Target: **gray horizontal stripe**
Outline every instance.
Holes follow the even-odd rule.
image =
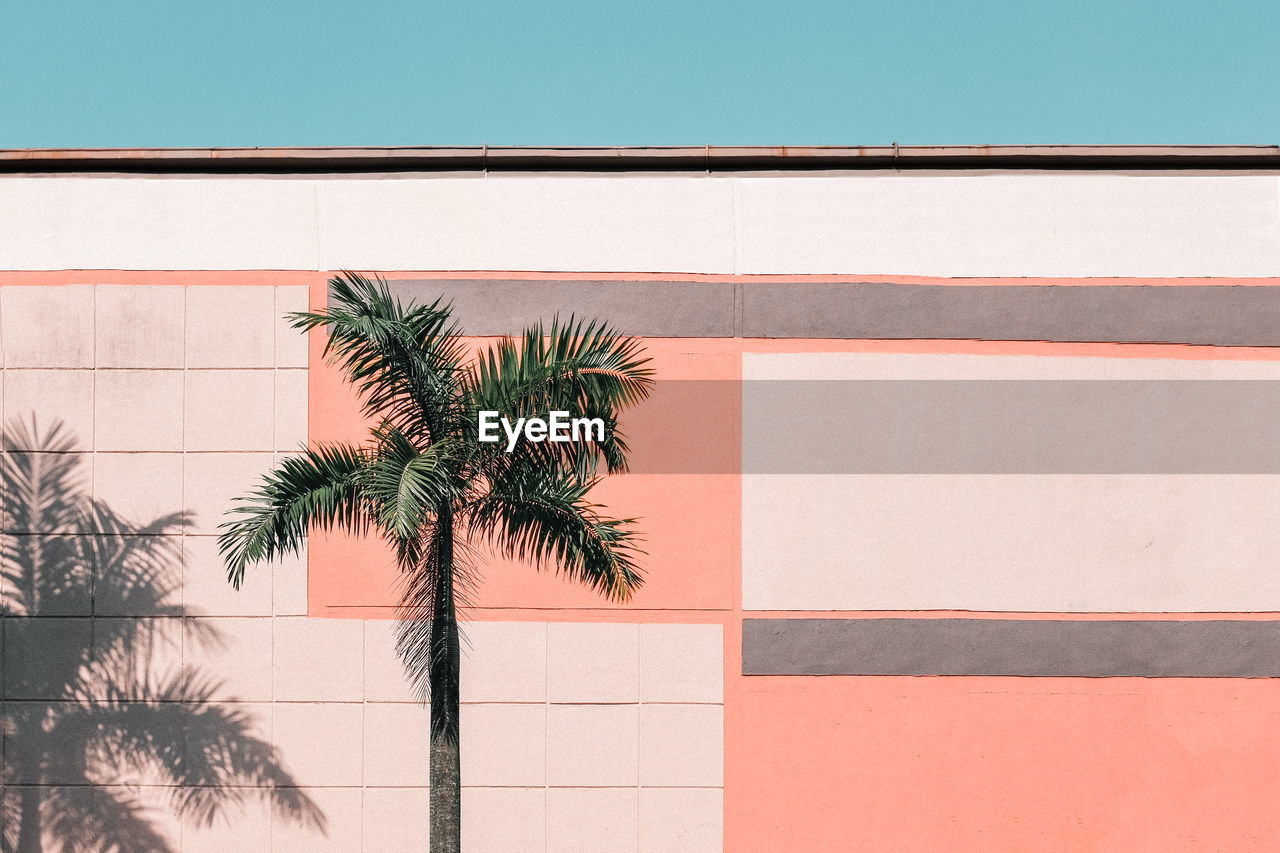
[[[742,472],[749,473],[876,474],[1280,474],[1280,382],[1269,380],[764,380],[742,382],[743,430]]]
[[[535,320],[570,314],[605,319],[628,334],[658,337],[733,337],[861,339],[950,339],[1170,343],[1230,346],[1280,346],[1280,286],[1193,286],[929,285],[886,283],[745,281],[741,282],[669,281],[612,281],[440,279],[392,281],[393,290],[401,296],[427,301],[443,294],[454,301],[457,316],[468,333],[478,335],[514,334]]]
[[[996,676],[1093,677],[1280,677],[1280,622],[1229,620],[1195,621],[1116,621],[973,619],[746,619],[743,623],[743,675]]]
[[[1089,286],[939,285],[812,283],[760,283],[744,287],[742,336],[883,339],[953,339],[1178,343],[1231,346],[1280,346],[1280,288],[1216,286]]]
[[[389,282],[394,295],[427,303],[442,295],[454,303],[454,314],[469,335],[515,335],[539,320],[548,322],[556,315],[605,320],[625,334],[660,337],[734,337],[734,283],[728,282],[653,281],[469,280],[398,280]]]

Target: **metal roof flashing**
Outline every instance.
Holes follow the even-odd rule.
[[[1094,171],[1153,170],[1256,171],[1280,173],[1280,145],[970,145],[922,146],[707,146],[536,147],[468,146],[213,148],[53,149],[0,149],[0,172],[14,174],[114,173],[133,174],[391,174],[409,172],[544,172],[615,173],[625,172],[828,172],[881,170],[914,171]]]

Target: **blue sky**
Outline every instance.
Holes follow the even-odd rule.
[[[1058,2],[835,2],[831,0],[587,2],[583,0],[487,0],[483,2],[287,0],[28,2],[9,0],[0,9],[0,147],[285,145],[542,144],[632,144],[1279,143],[1280,2],[1093,0]]]

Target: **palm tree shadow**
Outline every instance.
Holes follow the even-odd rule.
[[[139,779],[165,795],[167,810],[189,824],[208,826],[232,819],[251,799],[267,800],[275,817],[325,832],[325,816],[286,770],[278,750],[255,734],[254,719],[241,705],[218,701],[221,684],[208,674],[182,666],[170,652],[182,626],[180,553],[174,543],[190,521],[182,511],[139,525],[125,519],[89,494],[75,440],[59,422],[42,432],[31,423],[11,421],[3,431],[3,532],[0,536],[0,658],[4,690],[0,724],[4,744],[0,788],[0,852],[15,853],[42,851],[171,851],[153,804],[140,796]],[[187,621],[187,640],[216,647],[222,638],[204,620]]]

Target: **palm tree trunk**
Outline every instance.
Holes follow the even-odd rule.
[[[461,853],[460,812],[459,641],[453,583],[453,535],[451,510],[446,508],[438,515],[436,532],[439,563],[432,615],[430,679],[431,707],[429,853]]]

